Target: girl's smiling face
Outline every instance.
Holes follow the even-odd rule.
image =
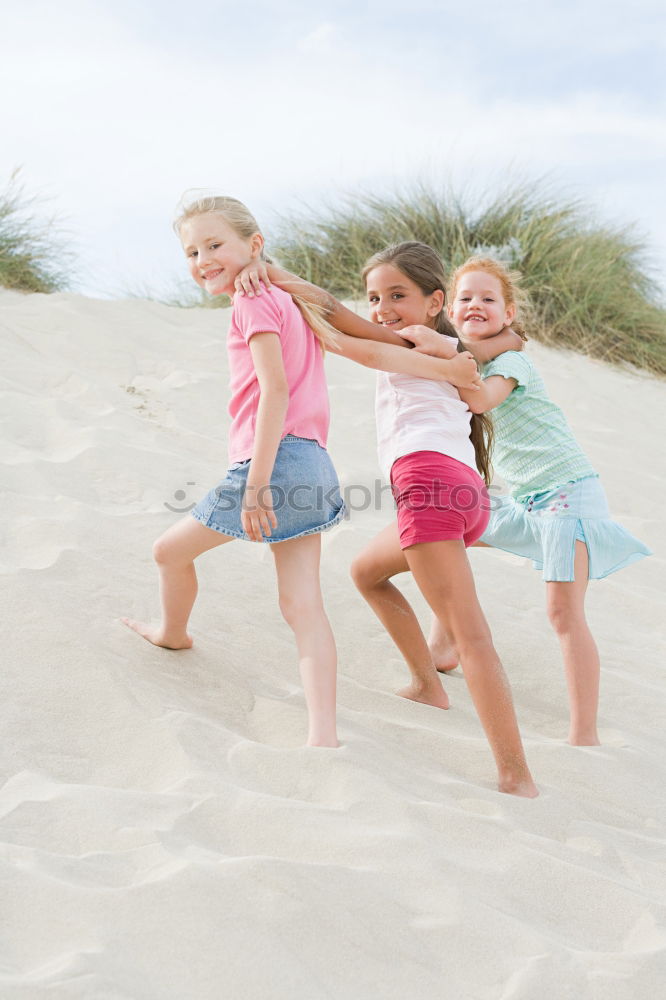
[[[498,333],[506,326],[510,325],[515,315],[515,306],[507,306],[503,296],[501,283],[495,276],[483,271],[468,271],[461,276],[456,287],[454,300],[449,309],[449,316],[464,339],[483,339]]]
[[[244,267],[260,255],[264,240],[258,232],[248,239],[238,235],[221,214],[212,212],[194,216],[184,221],[180,228],[180,236],[191,274],[196,283],[212,295],[234,295],[234,279]]]
[[[367,294],[370,310],[370,318],[372,322],[394,330],[417,324],[434,327],[436,319],[443,307],[444,299],[444,291],[438,290],[429,295],[424,294],[418,285],[392,264],[380,264],[368,273],[366,279]]]

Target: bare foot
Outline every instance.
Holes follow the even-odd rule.
[[[448,709],[450,706],[448,695],[439,682],[440,681],[436,681],[429,685],[418,685],[413,683],[395,693],[404,698],[443,709]]]
[[[459,663],[459,658],[457,648],[453,642],[436,633],[439,631],[433,628],[428,644],[435,667],[439,672],[446,673],[456,669]]]
[[[192,638],[186,633],[181,636],[172,636],[168,635],[158,626],[152,626],[148,624],[135,621],[123,616],[120,620],[128,627],[154,645],[173,650],[191,648],[193,644]]]
[[[498,782],[498,788],[500,792],[521,797],[533,798],[538,797],[539,792],[528,771],[526,775],[516,776],[507,774],[503,777],[500,776]]]
[[[306,746],[308,747],[339,748],[340,744],[336,737],[332,740],[324,739],[316,739],[308,739]]]

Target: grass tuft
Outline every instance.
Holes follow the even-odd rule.
[[[271,248],[282,265],[341,297],[364,295],[359,274],[367,258],[390,243],[418,239],[438,249],[449,273],[473,253],[491,254],[522,272],[528,307],[522,317],[529,336],[551,345],[565,347],[612,362],[629,362],[660,375],[666,375],[666,312],[659,287],[650,272],[647,243],[632,226],[612,226],[599,221],[580,200],[564,198],[543,182],[518,184],[488,198],[465,199],[450,191],[438,191],[420,183],[405,192],[382,197],[369,194],[351,195],[323,212],[306,211],[279,221]]]
[[[123,290],[123,297],[134,299],[143,299],[160,303],[167,306],[186,309],[195,308],[204,308],[208,309],[227,308],[231,307],[231,298],[226,295],[212,296],[197,286],[190,280],[176,280],[173,285],[173,290],[160,292],[154,290],[147,285],[139,285],[135,284]]]
[[[20,291],[45,293],[64,290],[69,286],[69,273],[74,255],[65,246],[62,233],[55,219],[40,220],[33,211],[38,199],[26,197],[22,186],[19,181],[19,170],[15,170],[11,175],[5,191],[0,193],[0,286]]]

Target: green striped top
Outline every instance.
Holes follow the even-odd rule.
[[[493,465],[501,477],[510,485],[512,497],[520,498],[557,488],[567,482],[596,474],[588,459],[577,443],[560,408],[548,397],[544,383],[528,356],[522,352],[508,351],[481,367],[483,378],[498,375],[508,379],[515,379],[517,385],[505,400],[492,411],[495,436]]]

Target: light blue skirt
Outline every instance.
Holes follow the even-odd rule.
[[[262,537],[263,542],[273,544],[326,530],[339,522],[345,515],[346,509],[340,493],[337,475],[328,453],[316,441],[289,434],[282,439],[278,448],[270,483],[271,502],[277,519],[277,528],[273,529],[270,537]],[[200,523],[230,537],[249,540],[241,525],[242,504],[250,465],[250,459],[229,467],[223,480],[204,497],[190,512]]]
[[[575,540],[584,541],[588,551],[590,579],[600,579],[650,554],[650,550],[610,517],[606,496],[598,477],[591,476],[575,481],[571,481],[556,489],[535,494],[518,500],[508,496],[492,497],[489,525],[479,540],[486,544],[533,560],[534,569],[541,570],[545,581],[570,582],[574,580]]]

